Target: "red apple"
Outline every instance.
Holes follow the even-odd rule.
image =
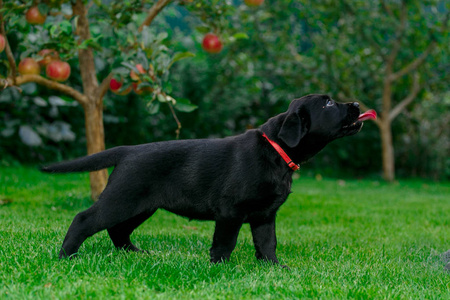
[[[244,0],[244,1],[246,5],[254,7],[257,6],[261,5],[264,1],[265,0]]]
[[[32,6],[26,13],[26,20],[31,24],[42,24],[45,22],[46,18],[46,16],[42,15],[39,10],[37,6]]]
[[[55,60],[59,60],[59,55],[57,51],[53,49],[42,49],[42,50],[38,52],[38,55],[43,58],[42,59],[38,61],[38,62],[41,67],[43,67],[47,65],[51,62]]]
[[[122,88],[123,82],[121,81],[119,81],[114,78],[113,77],[110,81],[110,88],[112,92],[118,95],[125,95],[131,92],[131,86],[121,92],[120,93],[121,86]]]
[[[123,84],[122,82],[117,80],[113,78],[110,81],[110,88],[113,92],[117,91],[121,88]]]
[[[19,63],[18,68],[19,73],[23,75],[29,74],[33,74],[38,75],[40,72],[40,67],[38,63],[32,58],[25,58]]]
[[[6,44],[6,40],[4,36],[0,34],[0,53],[4,51],[3,50],[5,49]]]
[[[209,33],[205,35],[203,39],[202,46],[205,51],[209,53],[217,53],[221,52],[222,48],[223,47],[221,42],[218,37],[215,34]]]
[[[132,70],[130,73],[130,76],[132,80],[137,81],[140,79],[138,75]],[[142,64],[137,64],[136,67],[141,74],[144,74],[145,72],[144,68],[143,68]]]
[[[46,73],[47,77],[56,81],[64,81],[68,79],[70,75],[71,71],[70,65],[66,62],[60,61],[61,60],[56,60],[49,63],[46,68]]]

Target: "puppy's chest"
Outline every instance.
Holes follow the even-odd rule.
[[[245,209],[249,212],[256,211],[271,211],[276,210],[285,202],[287,198],[290,193],[291,184],[291,180],[287,180],[275,183],[273,182],[268,182],[262,183],[257,186],[255,191],[248,197],[242,199],[240,206]]]

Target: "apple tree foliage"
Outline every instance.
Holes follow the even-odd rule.
[[[100,81],[110,76],[119,78],[124,81],[124,87],[130,86],[131,82],[129,74],[132,69],[137,72],[135,64],[142,64],[146,70],[152,69],[154,76],[147,74],[141,74],[140,87],[152,86],[154,92],[142,98],[148,101],[149,107],[155,101],[163,103],[170,103],[179,111],[192,111],[196,107],[187,102],[178,103],[164,91],[170,72],[170,67],[177,61],[195,55],[189,52],[177,52],[171,51],[167,33],[163,31],[144,26],[140,30],[139,25],[144,22],[145,13],[152,5],[153,1],[82,1],[84,5],[89,7],[88,16],[90,23],[90,38],[82,39],[77,34],[77,20],[78,16],[74,14],[72,7],[76,1],[46,1],[42,0],[37,6],[41,12],[47,16],[46,22],[41,26],[34,26],[29,24],[24,17],[25,12],[32,6],[36,5],[36,1],[10,1],[3,3],[3,16],[7,34],[15,37],[17,45],[13,50],[13,54],[18,61],[26,57],[39,57],[37,53],[42,49],[57,49],[62,60],[70,61],[74,69],[81,68],[77,64],[80,49],[92,49],[95,53],[95,67]],[[12,76],[10,67],[4,58],[1,63],[6,67],[1,74],[3,78]],[[100,78],[102,74],[108,74],[104,78]]]

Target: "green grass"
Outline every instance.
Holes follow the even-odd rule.
[[[88,239],[82,246],[78,257],[71,260],[57,260],[57,254],[67,229],[76,213],[90,206],[88,178],[87,174],[45,175],[29,168],[0,168],[0,224],[0,298],[25,299],[77,299],[81,298],[104,299],[294,299],[298,298],[349,299],[450,299],[450,274],[444,270],[440,254],[450,249],[450,184],[410,180],[391,185],[376,181],[356,180],[343,181],[328,179],[318,181],[312,178],[303,177],[294,181],[293,193],[279,211],[277,221],[278,245],[277,252],[281,263],[290,266],[290,270],[256,261],[249,226],[245,225],[242,229],[230,262],[217,265],[209,265],[209,249],[214,226],[212,222],[192,222],[160,210],[134,232],[132,239],[139,248],[150,250],[150,254],[127,253],[115,250],[105,231]],[[4,198],[13,201],[5,204]]]

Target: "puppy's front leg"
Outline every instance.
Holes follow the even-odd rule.
[[[217,220],[216,223],[212,246],[210,250],[211,262],[216,263],[223,261],[228,261],[230,257],[231,253],[235,248],[238,235],[243,222],[242,220],[231,220],[228,219],[224,220]]]
[[[253,239],[256,251],[256,258],[260,260],[264,260],[272,262],[278,264],[278,260],[276,256],[276,250],[277,242],[275,228],[275,214],[268,218],[251,220],[250,223]]]

